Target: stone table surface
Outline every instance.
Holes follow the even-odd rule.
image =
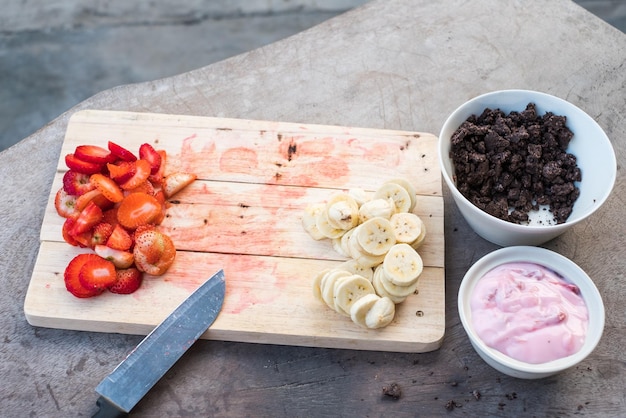
[[[480,257],[498,248],[477,236],[463,220],[445,188],[446,290],[446,333],[441,349],[421,355],[206,341],[198,341],[133,410],[135,416],[574,416],[621,416],[626,409],[626,388],[625,239],[626,191],[623,168],[626,157],[626,36],[568,0],[543,1],[451,0],[444,2],[397,0],[376,0],[292,37],[212,65],[169,78],[106,90],[88,99],[0,155],[0,177],[3,191],[0,203],[0,265],[3,290],[0,294],[0,415],[10,417],[33,416],[59,417],[92,415],[96,410],[94,388],[143,337],[31,327],[24,318],[23,303],[38,251],[39,235],[44,211],[69,116],[81,109],[108,109],[366,127],[438,133],[449,112],[468,99],[488,91],[512,88],[539,90],[569,100],[593,117],[612,140],[618,163],[617,179],[612,196],[593,217],[543,246],[575,260],[595,281],[606,304],[606,327],[599,346],[582,364],[558,375],[534,382],[509,378],[486,365],[473,350],[458,318],[456,296],[464,272]],[[382,387],[395,382],[403,389],[400,400],[382,396]]]

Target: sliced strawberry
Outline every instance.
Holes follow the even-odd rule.
[[[69,170],[64,174],[63,179],[63,187],[66,192],[71,195],[79,196],[84,194],[94,189],[94,187],[89,180],[90,176],[87,174],[81,173],[71,170]]]
[[[124,161],[134,161],[138,159],[133,153],[117,144],[109,140],[108,144],[108,148],[111,152],[113,154],[120,159]]]
[[[60,217],[66,218],[76,212],[75,205],[76,207],[76,196],[68,194],[65,190],[61,187],[57,192],[55,196],[55,208]]]
[[[114,161],[116,157],[110,150],[94,145],[80,145],[76,147],[74,153],[75,157],[83,161],[94,163],[98,164],[102,166],[109,162]]]
[[[114,249],[121,250],[125,251],[130,249],[133,244],[133,239],[129,232],[127,232],[121,224],[117,224],[114,228],[106,243],[106,245]]]
[[[176,255],[176,249],[170,237],[160,232],[156,230],[147,230],[135,235],[135,245],[133,251],[136,266],[139,270],[151,275],[159,276],[165,273],[173,263]]]
[[[161,159],[161,155],[153,148],[153,146],[148,143],[143,143],[139,149],[139,155],[140,159],[148,161],[151,167],[151,174],[156,174],[159,170],[162,163]]]
[[[86,298],[96,296],[103,292],[101,290],[87,288],[80,283],[80,272],[85,264],[95,259],[100,257],[95,254],[88,253],[90,254],[79,254],[70,261],[64,272],[64,281],[67,290],[75,296],[81,298]]]
[[[126,190],[125,189],[125,194],[128,195],[134,193],[140,193],[138,192],[145,193],[151,195],[155,195],[155,189],[152,183],[148,180],[142,183],[138,186],[132,189]]]
[[[140,192],[130,194],[124,198],[118,207],[117,217],[119,222],[125,227],[132,230],[142,225],[153,223],[155,219],[160,216],[163,207],[155,197],[144,193]]]
[[[101,257],[96,255],[97,256],[85,262],[80,269],[79,274],[79,282],[84,288],[100,292],[101,292],[116,283],[116,270],[114,264],[110,261],[106,260]]]
[[[159,169],[156,173],[152,173],[149,177],[149,180],[153,183],[157,184],[161,184],[162,181],[164,177],[166,162],[167,155],[165,150],[157,150],[158,155],[159,154],[161,159],[161,163]]]
[[[130,294],[134,292],[141,286],[143,275],[138,269],[133,267],[134,268],[123,269],[117,270],[116,279],[116,283],[108,288],[112,293],[121,294]]]
[[[121,250],[115,249],[110,247],[106,245],[96,245],[94,248],[95,253],[101,257],[110,261],[114,264],[116,268],[121,269],[127,268],[131,266],[134,262],[134,257],[132,252]]]
[[[156,230],[156,226],[152,224],[147,224],[137,227],[133,233],[133,242],[136,242],[136,237],[142,233],[146,231],[149,231]]]
[[[85,161],[78,158],[73,154],[67,154],[65,157],[66,164],[69,169],[80,173],[89,174],[93,174],[101,171],[103,166],[104,165]]]
[[[136,166],[133,162],[125,161],[121,161],[115,164],[111,163],[107,164],[107,169],[109,173],[110,178],[114,180],[119,184],[125,183],[127,181],[135,174],[136,170]]]
[[[94,226],[91,238],[91,246],[94,247],[98,245],[105,245],[108,239],[112,233],[114,228],[111,224],[105,222],[101,222]]]
[[[154,195],[155,199],[161,204],[161,213],[154,219],[153,223],[156,225],[160,225],[163,221],[164,220],[166,215],[166,211],[168,203],[165,198],[165,194],[164,194],[163,190],[158,190]]]
[[[79,242],[73,235],[73,230],[75,223],[76,216],[70,216],[65,219],[62,229],[62,234],[64,241],[73,246],[82,246]]]
[[[123,192],[115,181],[108,177],[100,173],[97,173],[90,176],[90,183],[98,190],[102,193],[105,198],[110,201],[116,203],[120,202],[124,197]]]
[[[73,235],[78,235],[88,231],[102,220],[103,214],[102,210],[91,200],[84,209],[80,213],[76,219],[76,221],[72,231]]]
[[[177,172],[167,175],[163,180],[163,190],[167,199],[174,195],[197,179],[197,175],[190,173],[181,172]]]
[[[78,212],[82,211],[86,207],[89,202],[93,202],[95,204],[103,210],[107,210],[113,207],[114,203],[105,198],[103,194],[99,190],[95,189],[80,196],[76,199],[75,207]]]
[[[150,175],[151,171],[151,167],[148,161],[139,159],[140,160],[135,161],[135,172],[132,177],[125,182],[120,184],[120,187],[125,190],[134,189],[147,180]]]

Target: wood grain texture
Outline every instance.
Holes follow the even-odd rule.
[[[25,301],[25,313],[32,326],[145,335],[211,274],[223,267],[227,277],[227,293],[221,314],[203,338],[230,341],[404,352],[424,352],[439,349],[445,330],[445,315],[443,202],[436,150],[437,137],[424,133],[228,119],[88,110],[76,113],[69,122],[41,230],[41,245]],[[168,172],[183,170],[198,174],[198,180],[170,200],[167,216],[160,228],[173,238],[178,250],[176,261],[166,275],[156,278],[148,277],[139,291],[129,296],[108,294],[85,300],[75,298],[65,290],[62,275],[68,261],[81,250],[64,243],[61,233],[63,221],[54,210],[54,195],[62,183],[65,155],[81,144],[105,145],[110,139],[133,151],[144,141],[167,151]],[[345,259],[333,250],[330,240],[314,241],[301,227],[301,215],[307,205],[326,200],[335,191],[358,187],[371,194],[386,179],[404,177],[416,187],[418,203],[414,211],[424,220],[428,234],[420,250],[425,266],[417,292],[398,306],[393,324],[381,330],[365,330],[321,304],[312,295],[312,278],[317,271],[340,264]]]

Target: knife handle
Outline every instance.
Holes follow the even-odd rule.
[[[100,409],[91,417],[96,418],[121,418],[128,417],[128,413],[119,409],[113,404],[103,397],[101,395],[96,402],[96,404]]]

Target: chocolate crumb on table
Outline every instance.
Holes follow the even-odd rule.
[[[566,117],[547,112],[544,116],[538,116],[535,103],[529,103],[524,111],[506,114],[499,109],[485,109],[481,115],[472,115],[452,134],[450,155],[454,166],[454,176],[458,190],[477,207],[492,215],[509,222],[523,224],[529,222],[529,212],[544,205],[548,206],[557,224],[564,223],[572,212],[573,206],[580,193],[575,183],[581,181],[582,175],[575,156],[566,151],[573,134],[566,124]]]

